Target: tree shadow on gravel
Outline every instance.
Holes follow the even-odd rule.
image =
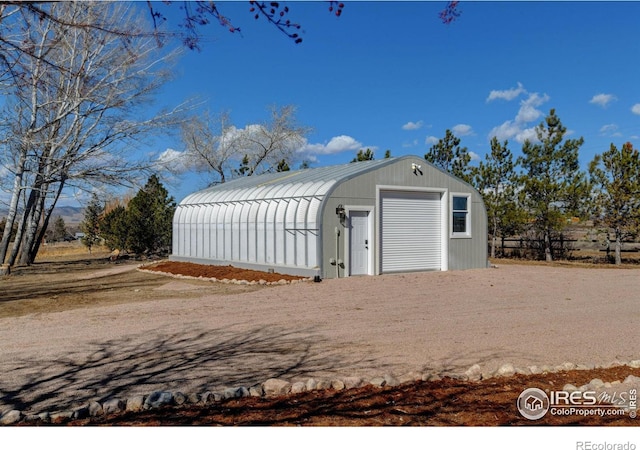
[[[227,387],[252,386],[271,378],[295,379],[320,374],[375,367],[374,360],[347,361],[340,351],[327,351],[326,340],[309,329],[288,330],[264,326],[241,331],[226,329],[189,332],[167,335],[157,330],[152,337],[147,334],[130,336],[91,344],[91,349],[56,360],[44,358],[18,360],[4,363],[0,366],[3,373],[21,380],[19,384],[9,385],[6,380],[0,380],[0,410],[17,409],[26,412],[37,412],[70,409],[92,401],[104,401],[110,398],[127,398],[133,395],[141,395],[160,390],[202,393]]]

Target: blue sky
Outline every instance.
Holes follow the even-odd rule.
[[[242,35],[232,34],[220,26],[209,26],[201,51],[187,52],[179,61],[177,79],[165,88],[157,103],[169,105],[198,96],[212,113],[228,110],[237,128],[267,120],[267,106],[296,104],[298,122],[314,128],[299,156],[313,161],[313,166],[348,163],[360,148],[372,148],[380,158],[388,148],[394,156],[414,154],[422,156],[450,128],[475,157],[474,165],[489,151],[489,141],[493,135],[509,140],[511,150],[518,156],[525,138],[534,136],[533,130],[553,107],[572,136],[586,139],[579,155],[584,169],[595,154],[630,141],[638,148],[640,137],[640,26],[640,2],[460,2],[461,18],[446,26],[437,17],[447,2],[393,2],[347,1],[341,18],[329,13],[327,2],[289,2],[291,19],[302,24],[304,41],[297,45],[264,20],[254,20],[247,2],[219,2],[220,11],[242,30]],[[185,174],[166,182],[170,192],[178,201],[191,192],[207,185],[203,175]],[[182,143],[178,139],[160,142],[149,152],[183,151]],[[179,22],[180,11],[174,8],[167,19]]]

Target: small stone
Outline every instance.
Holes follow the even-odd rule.
[[[110,399],[104,402],[102,406],[104,414],[110,414],[122,412],[126,405],[126,404],[123,400],[115,398],[116,399]]]
[[[208,391],[204,393],[203,393],[201,397],[201,401],[205,404],[210,404],[215,402],[214,395],[212,392]]]
[[[0,424],[5,425],[9,425],[14,424],[20,421],[22,417],[22,415],[21,411],[17,410],[13,409],[15,410],[11,410],[7,411],[0,416]]]
[[[394,387],[400,385],[400,383],[397,378],[396,379],[393,375],[387,374],[384,377],[386,383],[384,385]]]
[[[640,368],[640,360],[633,360],[628,363],[628,365],[632,368]]]
[[[42,412],[44,413],[40,413],[37,415],[40,420],[46,423],[50,421],[50,413],[48,412]]]
[[[262,397],[264,394],[264,392],[261,386],[253,386],[249,388],[249,395],[252,397]]]
[[[579,389],[575,385],[571,384],[566,384],[562,389],[563,391],[570,392],[578,391]]]
[[[345,386],[343,381],[338,379],[335,379],[331,381],[331,388],[338,391],[343,390],[344,390]]]
[[[289,283],[286,280],[282,279],[278,281],[277,284],[280,285],[285,285]]]
[[[290,392],[291,384],[284,380],[271,378],[264,382],[262,386],[266,397],[284,395]]]
[[[104,414],[103,413],[103,408],[101,404],[95,401],[91,401],[89,405],[89,414],[92,418],[93,417]]]
[[[317,383],[316,389],[319,390],[323,390],[330,389],[331,387],[331,381],[327,380],[319,380]]]
[[[246,388],[239,388],[231,387],[233,388],[228,388],[223,391],[222,394],[222,398],[224,399],[228,399],[239,398],[243,397],[244,392],[243,389],[246,390]],[[248,389],[247,392],[248,394]]]
[[[250,395],[249,389],[243,386],[237,389],[237,393],[241,398],[244,397],[249,397]]]
[[[259,285],[266,285],[267,283],[267,281],[263,279],[260,279],[258,282]]]
[[[465,371],[465,375],[467,376],[470,381],[480,381],[482,378],[482,369],[479,364],[475,364]]]
[[[640,377],[639,377],[632,375],[628,375],[623,382],[625,384],[640,383]]]
[[[315,379],[311,378],[309,379],[308,379],[306,383],[306,387],[307,391],[312,391],[317,389],[317,382]]]
[[[384,377],[375,377],[370,380],[370,384],[377,387],[381,387],[385,386],[386,382],[386,381]]]
[[[301,393],[306,391],[306,385],[303,381],[299,381],[294,383],[291,385],[291,392],[292,394],[296,394]]]
[[[574,370],[576,367],[576,365],[570,362],[565,362],[559,366],[562,368],[559,370],[566,370],[564,371]]]
[[[513,365],[509,363],[505,364],[504,364],[497,370],[497,375],[506,377],[511,376],[515,374],[515,369]]]
[[[595,378],[591,380],[589,384],[592,388],[599,388],[603,387],[605,383],[601,379],[597,378]]]
[[[201,398],[199,394],[197,393],[190,393],[188,394],[187,395],[187,402],[191,404],[198,404],[201,402]]]
[[[346,389],[350,389],[355,388],[362,386],[363,382],[362,378],[358,377],[347,377],[343,379],[344,384]]]
[[[181,405],[187,402],[187,396],[183,393],[178,391],[173,394],[175,404],[177,405]]]
[[[522,368],[516,367],[515,372],[516,374],[523,375],[530,375],[531,373],[529,369],[529,368],[526,367]]]
[[[442,377],[440,375],[436,374],[429,374],[426,379],[425,381],[434,382],[441,381],[442,379]]]
[[[142,410],[144,405],[144,396],[133,396],[135,397],[128,398],[126,402],[125,411],[137,412]]]
[[[540,374],[542,373],[542,369],[540,367],[533,365],[535,366],[530,366],[529,369],[530,370],[532,374]]]
[[[174,397],[171,392],[161,391],[155,391],[146,398],[144,403],[143,408],[146,409],[158,408],[162,406],[174,404]]]

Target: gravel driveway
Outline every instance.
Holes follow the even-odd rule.
[[[219,296],[208,294],[206,286],[170,277],[159,289],[176,293],[174,298],[104,306],[0,319],[0,412],[12,407],[27,412],[61,409],[96,400],[145,394],[160,389],[202,392],[228,386],[249,386],[271,378],[297,379],[360,376],[368,378],[386,374],[398,376],[411,372],[460,373],[477,363],[488,373],[507,363],[520,367],[564,364],[602,365],[639,359],[640,271],[634,270],[571,268],[508,264],[495,269],[419,273],[350,278],[272,287],[237,295]]]

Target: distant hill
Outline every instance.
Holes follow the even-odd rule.
[[[79,225],[82,221],[84,217],[84,207],[63,206],[59,206],[54,209],[52,216],[52,220],[56,218],[57,216],[61,216],[65,222],[66,226],[75,226]],[[8,210],[6,207],[0,207],[0,220],[7,216]]]

